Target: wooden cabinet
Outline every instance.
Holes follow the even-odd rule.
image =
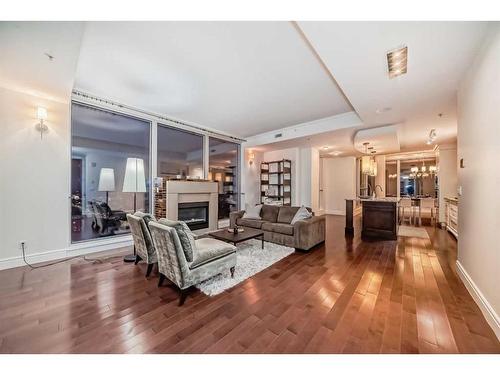
[[[380,239],[397,240],[397,204],[395,201],[375,200],[362,200],[362,231],[361,235],[364,240],[369,238]]]
[[[445,219],[446,229],[451,233],[458,239],[458,200],[455,198],[444,198],[445,202]]]

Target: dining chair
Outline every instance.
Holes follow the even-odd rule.
[[[408,220],[410,225],[412,225],[413,217],[413,209],[412,202],[411,198],[401,198],[399,202],[399,222],[400,224],[404,224],[406,217]],[[408,212],[408,216],[407,218],[407,214]]]
[[[422,213],[428,213],[430,214],[431,224],[437,225],[436,224],[437,220],[436,215],[436,200],[433,198],[423,198],[421,199],[420,200],[420,204],[418,212],[419,220],[419,225],[422,225]]]

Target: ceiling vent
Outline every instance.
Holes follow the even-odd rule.
[[[406,46],[401,48],[391,51],[387,54],[387,59],[389,78],[393,78],[407,73],[408,48]]]

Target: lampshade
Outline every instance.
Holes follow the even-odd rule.
[[[98,191],[115,191],[115,184],[114,169],[110,168],[101,168],[100,173],[98,188]]]
[[[371,168],[371,157],[369,156],[363,156],[361,159],[361,163],[362,173],[365,174],[370,174]]]
[[[372,159],[371,162],[370,172],[370,176],[377,176],[377,163],[375,159]]]
[[[145,174],[144,165],[144,161],[139,158],[127,158],[127,161],[123,186],[123,192],[146,192]]]

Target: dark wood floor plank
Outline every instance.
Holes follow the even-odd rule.
[[[344,237],[344,217],[327,216],[326,243],[306,253],[294,253],[232,288],[214,297],[209,297],[194,289],[184,305],[179,308],[177,290],[167,285],[157,289],[157,272],[145,279],[146,264],[124,264],[121,256],[107,256],[100,262],[90,262],[79,259],[37,270],[31,270],[25,267],[0,271],[0,353],[500,353],[500,344],[458,276],[455,268],[457,245],[455,239],[445,231],[430,226],[425,227],[430,239],[401,237],[396,241],[363,242],[359,235],[360,217],[355,220],[356,235],[352,238]]]

